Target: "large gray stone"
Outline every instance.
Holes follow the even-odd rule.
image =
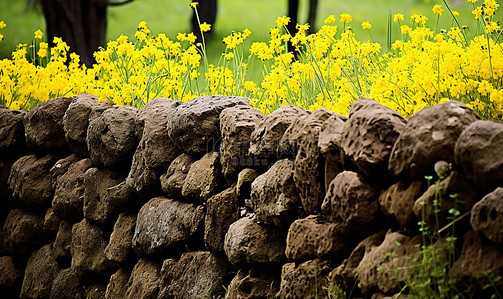
[[[415,201],[423,194],[426,188],[425,183],[421,181],[416,181],[410,182],[400,181],[393,185],[386,190],[382,191],[379,197],[380,208],[391,223],[396,224],[405,229],[413,229],[417,228],[417,218],[414,214],[413,209]]]
[[[206,96],[198,97],[188,102],[178,106],[172,117],[168,121],[167,127],[169,136],[179,144],[180,149],[189,154],[202,153],[219,150],[216,147],[220,138],[219,117],[221,112],[226,108],[241,105],[249,106],[249,99],[245,97],[229,96],[221,96],[215,95],[213,96]]]
[[[207,251],[184,252],[178,261],[170,259],[164,261],[161,271],[161,278],[162,280],[160,289],[159,298],[178,298],[182,299],[201,298],[217,298],[224,295],[225,290],[223,286],[230,271],[230,266],[224,258]]]
[[[286,244],[286,236],[278,229],[273,228],[260,225],[248,217],[245,217],[238,220],[231,225],[225,237],[224,246],[225,253],[230,262],[235,265],[240,264],[277,264],[284,260],[284,255]]]
[[[496,243],[503,243],[503,188],[500,187],[488,194],[480,201],[475,204],[471,210],[471,225],[475,231],[483,235],[488,239]]]
[[[144,205],[138,213],[134,235],[132,242],[135,251],[139,256],[161,254],[187,243],[196,235],[204,221],[204,207],[187,203],[175,201],[162,197],[156,197]]]
[[[139,142],[139,138],[136,133],[136,119],[138,112],[136,108],[121,106],[117,106],[105,110],[100,116],[96,117],[90,121],[87,132],[87,145],[90,157],[94,165],[112,168],[119,168],[123,169],[131,166],[132,157]]]
[[[503,146],[503,123],[481,120],[472,123],[462,132],[457,141],[454,152],[456,164],[461,167],[465,176],[476,185],[489,190],[503,186],[503,159],[501,153]]]
[[[287,226],[297,217],[297,213],[300,203],[298,195],[293,178],[294,164],[290,159],[284,159],[278,161],[266,172],[255,179],[251,186],[251,193],[250,206],[256,214],[259,220],[267,224],[278,226]]]
[[[191,164],[189,171],[185,179],[182,189],[182,195],[187,198],[195,199],[196,201],[203,202],[207,200],[211,196],[215,194],[222,189],[224,183],[221,171],[219,152],[211,152],[206,154],[199,160]]]
[[[479,119],[478,115],[464,104],[456,101],[449,101],[430,107],[426,107],[409,118],[407,125],[396,141],[390,156],[389,163],[389,170],[391,174],[399,177],[403,176],[423,180],[424,176],[434,174],[434,165],[437,161],[442,160],[449,162],[454,162],[454,147],[462,131],[473,122]]]

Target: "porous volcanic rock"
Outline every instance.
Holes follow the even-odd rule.
[[[415,181],[411,182],[399,181],[387,189],[382,191],[379,197],[379,201],[381,209],[386,217],[390,220],[390,222],[398,225],[402,228],[409,229],[417,228],[417,217],[414,215],[413,208],[415,202],[424,192],[426,188],[425,183],[421,181]]]
[[[394,293],[400,291],[401,283],[411,278],[413,274],[410,267],[418,257],[420,248],[416,245],[421,242],[421,236],[411,237],[397,232],[387,231],[383,243],[376,247],[372,247],[370,251],[366,251],[363,258],[355,270],[356,276],[359,280],[358,287],[362,290],[363,294],[369,294],[367,293],[376,287],[381,291],[385,293]],[[388,258],[393,255],[393,258]]]
[[[352,232],[352,234],[362,234],[366,232],[370,229],[376,229],[375,225],[380,215],[380,210],[376,190],[366,182],[362,175],[349,171],[344,171],[337,175],[330,185],[322,205],[321,210],[322,215],[330,221],[338,224],[339,232],[344,234]]]
[[[222,111],[220,115],[220,128],[222,139],[220,150],[220,160],[224,177],[230,178],[236,175],[242,168],[254,166],[253,159],[249,154],[250,140],[251,134],[262,120],[265,116],[258,109],[248,106],[237,105],[233,107],[227,108]]]
[[[119,264],[127,261],[131,257],[133,253],[132,246],[132,240],[136,223],[136,215],[133,215],[125,213],[121,213],[118,218],[115,224],[108,244],[105,249],[105,255],[107,259]]]
[[[179,144],[180,149],[189,154],[204,153],[212,151],[218,151],[218,147],[220,136],[219,120],[220,114],[224,109],[238,105],[243,105],[248,106],[249,99],[245,97],[212,95],[214,96],[206,96],[198,97],[186,103],[177,106],[173,115],[168,121],[167,127],[169,136]]]
[[[71,165],[76,162],[79,161],[79,158],[73,154],[71,155],[66,157],[58,160],[56,162],[52,167],[49,172],[51,176],[53,179],[53,185],[55,189],[57,186],[57,179],[61,176],[67,173],[68,170]]]
[[[201,298],[217,298],[223,296],[225,291],[221,286],[226,284],[226,279],[230,270],[230,266],[225,258],[216,255],[207,251],[197,251],[195,252],[186,252],[182,254],[179,260],[169,259],[164,261],[161,271],[161,284],[159,298],[178,298],[182,299]]]
[[[298,107],[290,105],[284,105],[265,117],[260,124],[259,124],[251,135],[250,147],[249,151],[251,155],[258,159],[259,162],[264,162],[262,166],[266,166],[272,164],[279,159],[277,151],[280,140],[288,128],[298,117],[308,115],[310,112]]]
[[[112,107],[113,105],[112,101],[107,101],[99,103],[97,97],[93,95],[84,93],[73,98],[64,115],[62,123],[66,140],[73,154],[80,158],[84,158],[89,156],[86,139],[90,119],[90,114],[94,111],[95,114],[101,113],[107,109]]]
[[[32,251],[35,247],[44,243],[45,237],[42,217],[20,209],[14,209],[9,211],[9,212],[3,226],[4,240],[6,249],[15,254],[26,254]]]
[[[251,197],[251,186],[254,180],[259,176],[259,172],[257,170],[250,168],[244,168],[238,175],[238,176],[236,184],[236,193],[240,199],[247,199]]]
[[[500,151],[503,147],[503,123],[484,120],[480,120],[472,123],[462,132],[456,144],[454,152],[456,164],[461,166],[465,176],[476,185],[489,190],[502,186],[503,176],[503,158]]]
[[[53,200],[52,201],[52,207],[55,214],[59,216],[59,217],[68,221],[77,221],[81,220],[83,216],[84,189],[84,182],[83,175],[88,169],[92,167],[91,159],[85,158],[70,165],[67,172],[57,178],[55,191]]]
[[[130,276],[130,272],[128,272],[125,268],[121,268],[111,275],[109,283],[107,286],[105,296],[106,299],[125,298],[127,290],[127,284],[129,280]]]
[[[294,174],[294,162],[288,159],[283,159],[278,161],[266,172],[255,179],[251,186],[251,193],[250,206],[256,214],[258,219],[262,222],[277,226],[287,226],[296,218],[298,209],[300,204],[298,195],[293,178]]]
[[[9,190],[8,181],[9,176],[12,165],[12,163],[0,160],[0,198],[6,199],[11,197],[11,191]],[[9,204],[10,203],[6,200],[1,200],[0,203],[0,208],[5,209]]]
[[[0,273],[3,273],[0,276],[0,290],[6,290],[12,288],[22,280],[23,276],[23,270],[25,269],[20,269],[16,262],[15,256],[2,256],[0,259]]]
[[[72,268],[68,268],[60,271],[55,278],[51,288],[50,294],[49,298],[53,299],[62,298],[68,298],[81,299],[85,298],[85,288],[76,272]]]
[[[126,287],[126,291],[125,298],[131,299],[136,298],[158,298],[160,279],[160,265],[156,262],[150,260],[144,259],[140,259],[136,264],[133,269],[130,277]]]
[[[327,277],[331,270],[330,262],[319,259],[314,259],[316,260],[307,261],[301,264],[291,263],[284,264],[282,269],[280,291],[278,295],[281,298],[316,298],[318,294],[322,294],[324,287],[326,287],[328,282]]]
[[[388,161],[394,144],[398,137],[404,129],[406,124],[406,120],[396,112],[389,108],[384,106],[373,100],[369,99],[361,99],[351,105],[349,117],[344,126],[344,133],[341,140],[341,145],[345,154],[364,176],[374,180],[388,178]]]
[[[26,149],[26,145],[25,132],[23,122],[26,112],[21,110],[11,110],[0,105],[0,154],[2,159],[19,157]]]
[[[193,157],[189,155],[184,153],[174,159],[169,166],[167,172],[160,176],[161,187],[164,193],[168,198],[172,198],[177,199],[182,197],[182,190],[185,179],[192,163],[196,161]]]
[[[98,283],[90,285],[86,289],[85,299],[101,299],[105,297],[106,289],[106,284]]]
[[[274,298],[279,291],[280,285],[280,273],[276,273],[269,268],[265,269],[258,268],[244,269],[239,269],[236,276],[233,278],[228,287],[225,296],[226,299],[231,299],[238,298],[242,299],[247,298],[251,299],[270,298]]]
[[[224,251],[224,239],[230,225],[239,219],[238,200],[235,187],[231,185],[231,187],[218,194],[214,195],[207,201],[206,205],[204,240],[206,248],[211,251],[223,253]]]
[[[342,138],[344,131],[344,122],[348,119],[346,117],[335,113],[327,119],[323,124],[320,131],[318,141],[318,145],[320,152],[325,159],[324,179],[324,190],[328,190],[330,183],[335,177],[338,174],[344,170],[343,165],[344,153],[342,149]]]
[[[117,216],[128,207],[124,203],[128,198],[120,201],[114,200],[106,195],[109,193],[109,188],[119,185],[124,179],[123,175],[113,170],[100,168],[89,168],[82,177],[84,189],[83,212],[85,218],[101,223],[107,223],[111,221],[115,221]]]
[[[424,176],[434,174],[434,165],[437,161],[442,160],[449,162],[454,162],[454,147],[460,135],[464,129],[472,123],[479,119],[478,115],[464,104],[456,101],[448,101],[431,107],[427,107],[421,110],[410,117],[405,128],[396,141],[389,159],[389,170],[392,175],[399,177],[408,177],[416,179],[424,179]]]
[[[73,225],[72,230],[71,250],[70,250],[72,258],[71,267],[76,271],[79,276],[86,274],[96,273],[99,274],[109,270],[111,265],[105,257],[105,253],[104,253],[107,242],[105,235],[102,229],[86,219],[85,219],[80,222]]]
[[[496,243],[503,243],[503,188],[499,187],[497,189],[487,195],[480,201],[475,204],[471,210],[471,225],[475,231],[483,235],[488,239]]]
[[[48,208],[50,209],[47,209],[45,214],[44,217],[44,231],[49,234],[54,235],[55,235],[59,227],[59,223],[63,220],[55,214],[52,208]]]
[[[186,243],[197,233],[204,220],[204,209],[202,206],[176,201],[162,197],[157,197],[152,199],[144,205],[138,213],[134,235],[132,242],[134,250],[139,256],[160,254]]]
[[[23,122],[24,124],[26,141],[29,148],[38,151],[50,151],[59,150],[67,146],[63,125],[63,118],[66,111],[72,100],[71,98],[61,97],[57,98],[51,99],[36,106],[25,114]]]
[[[66,258],[71,256],[70,252],[72,236],[72,224],[64,220],[60,222],[58,231],[55,239],[53,243],[52,243],[54,255],[59,259]]]
[[[238,220],[231,225],[225,237],[224,246],[224,250],[227,257],[233,265],[244,264],[273,264],[278,263],[284,260],[284,255],[286,244],[286,236],[278,229],[271,227],[262,226],[246,216]]]
[[[140,139],[136,133],[136,119],[138,112],[137,108],[122,106],[116,106],[106,110],[100,115],[91,120],[88,127],[86,140],[90,158],[95,166],[101,166],[111,168],[118,168],[123,169],[131,166],[132,157]]]
[[[135,191],[141,194],[152,194],[160,190],[160,183],[159,178],[161,174],[181,152],[176,144],[169,136],[166,127],[169,119],[174,113],[176,108],[182,102],[176,102],[169,99],[161,98],[156,98],[149,102],[139,111],[137,119],[137,128],[143,128],[140,141],[133,156],[132,166],[126,181],[128,185],[132,186]]]
[[[500,289],[503,287],[503,281],[494,279],[498,277],[503,277],[503,252],[500,244],[495,244],[486,240],[473,230],[469,230],[463,237],[463,244],[460,256],[454,263],[449,273],[450,277],[454,279],[461,285],[467,284],[480,287],[489,284],[493,284]]]
[[[20,297],[23,298],[46,298],[50,295],[53,282],[60,270],[60,268],[53,253],[51,244],[48,244],[33,253],[30,257],[27,263],[22,285]]]
[[[345,243],[344,238],[337,233],[337,225],[326,221],[320,215],[311,215],[306,218],[297,220],[293,222],[288,231],[285,254],[289,261],[303,261],[318,258],[334,259],[339,256],[342,256],[350,250],[349,246]]]
[[[20,158],[12,165],[8,181],[9,188],[12,190],[12,197],[24,205],[35,208],[47,207],[52,199],[54,193],[53,180],[49,172],[49,171],[56,161],[55,157],[51,155],[47,155],[40,157],[36,155],[28,155]]]
[[[184,197],[194,199],[201,202],[205,201],[211,196],[215,194],[222,189],[224,182],[221,173],[221,169],[219,152],[211,152],[206,154],[199,160],[191,164],[189,171],[185,179],[182,189],[182,194]]]

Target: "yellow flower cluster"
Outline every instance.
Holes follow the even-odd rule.
[[[481,34],[469,36],[465,27],[454,27],[436,32],[427,26],[428,19],[422,14],[412,14],[408,25],[403,14],[396,14],[392,16],[403,36],[392,44],[391,52],[383,53],[378,43],[358,41],[348,24],[353,18],[348,14],[341,14],[342,31],[337,29],[335,15],[329,15],[318,32],[308,35],[309,24],[297,25],[297,32],[288,32],[286,26],[291,21],[287,16],[279,17],[270,31],[270,41],[254,42],[249,49],[251,56],[245,54],[244,43],[251,33],[247,28],[242,32],[233,32],[222,40],[227,47],[218,64],[209,64],[205,52],[205,45],[193,45],[196,39],[193,33],[180,33],[173,41],[163,34],[153,36],[146,23],[141,21],[132,41],[122,35],[94,54],[97,63],[89,68],[81,65],[77,55],[68,53],[68,46],[60,39],[54,39],[55,47],[49,47],[40,30],[35,33],[32,46],[20,45],[12,54],[12,58],[0,61],[0,104],[13,109],[27,109],[52,97],[88,92],[99,96],[100,100],[110,100],[119,105],[132,105],[140,108],[156,96],[185,101],[199,95],[217,94],[249,96],[256,107],[268,114],[286,103],[312,110],[322,107],[341,114],[347,114],[350,104],[360,97],[372,98],[408,117],[426,106],[453,99],[462,101],[488,119],[503,120],[503,44],[498,41],[502,30],[494,15],[499,6],[495,0],[486,0],[479,6],[474,5],[474,17],[480,22]],[[247,79],[248,65],[256,65],[249,60],[256,60],[264,75],[260,83]],[[445,9],[436,4],[431,11],[439,17]],[[200,27],[201,31],[211,30],[210,24],[202,23]],[[362,28],[371,31],[373,25],[363,21]],[[448,17],[455,17],[459,14],[446,7],[450,13]],[[6,26],[0,21],[0,29]]]

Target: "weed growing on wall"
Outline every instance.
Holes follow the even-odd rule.
[[[307,35],[309,24],[297,24],[297,32],[288,32],[286,26],[291,20],[281,16],[270,30],[270,40],[249,45],[250,56],[246,55],[245,41],[251,32],[247,30],[233,32],[223,39],[226,48],[217,64],[207,61],[205,43],[196,44],[194,33],[180,33],[173,39],[163,34],[154,35],[145,22],[141,22],[133,38],[122,35],[94,54],[97,63],[88,68],[80,64],[78,55],[68,53],[68,46],[59,39],[55,40],[55,46],[51,48],[43,40],[43,32],[37,31],[31,45],[21,44],[12,54],[12,58],[0,61],[0,103],[12,109],[29,109],[38,103],[57,96],[68,96],[86,92],[99,96],[100,100],[110,100],[119,105],[130,105],[140,108],[156,96],[186,101],[200,95],[218,94],[247,96],[253,99],[251,103],[267,114],[283,105],[291,104],[312,110],[322,107],[341,114],[347,114],[350,104],[360,97],[372,98],[406,116],[410,115],[427,106],[453,99],[464,102],[486,119],[503,120],[503,48],[500,41],[502,32],[496,15],[499,5],[495,0],[469,0],[467,5],[473,5],[472,16],[461,16],[444,1],[433,6],[432,11],[437,18],[430,20],[422,14],[414,14],[407,18],[402,14],[389,15],[389,27],[398,26],[402,35],[396,41],[389,40],[390,51],[384,53],[380,44],[357,39],[351,26],[361,26],[371,34],[372,24],[368,21],[355,25],[350,14],[330,15],[317,33]],[[461,25],[460,18],[475,18],[479,24],[476,29]],[[453,26],[449,28],[438,28],[439,18],[451,18]],[[252,70],[263,74],[260,82],[251,80],[247,74]],[[210,24],[200,24],[200,31],[210,30]]]

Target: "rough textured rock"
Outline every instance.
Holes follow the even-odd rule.
[[[41,217],[25,211],[21,209],[13,209],[8,214],[3,226],[4,240],[6,249],[13,253],[20,254],[26,254],[32,251],[37,246],[43,244],[45,237],[43,226],[43,218]]]
[[[162,197],[158,197],[151,200],[142,207],[138,214],[136,224],[133,240],[132,241],[135,252],[140,256],[161,254],[173,248],[187,243],[198,231],[204,220],[204,210],[202,206],[197,206],[192,204],[175,201]]]
[[[52,167],[49,172],[51,176],[53,179],[53,185],[55,189],[57,186],[57,180],[58,178],[66,173],[71,165],[76,162],[80,160],[79,159],[78,157],[72,154],[72,155],[66,157],[58,160],[56,162]]]
[[[49,234],[53,234],[55,235],[59,227],[59,223],[63,220],[55,214],[52,208],[48,208],[46,212],[44,218],[44,231]]]
[[[218,142],[220,138],[219,121],[220,114],[224,109],[238,105],[243,105],[248,106],[249,99],[245,97],[227,96],[202,96],[194,99],[184,104],[178,106],[173,116],[168,120],[167,129],[172,140],[176,140],[180,147],[184,152],[189,154],[202,153],[213,151],[218,151]]]
[[[425,175],[431,175],[435,172],[433,168],[435,163],[440,160],[444,160],[450,162],[454,162],[454,147],[461,133],[466,127],[479,118],[476,114],[463,103],[455,101],[450,101],[431,107],[424,108],[410,117],[405,128],[397,140],[390,155],[389,164],[389,170],[392,175],[408,177],[422,180]]]
[[[474,186],[468,181],[457,171],[452,171],[448,177],[437,184],[433,184],[423,195],[416,200],[413,207],[413,211],[418,219],[422,219],[424,214],[424,221],[433,229],[437,225],[443,226],[449,222],[448,217],[451,216],[449,212],[452,208],[456,209],[462,214],[470,210],[479,198],[474,190]],[[434,204],[435,200],[439,200],[442,204],[436,208]]]
[[[111,221],[115,221],[118,215],[127,208],[122,201],[110,200],[112,199],[106,194],[109,193],[109,188],[119,185],[123,181],[123,177],[120,173],[107,169],[89,168],[82,177],[83,179],[84,192],[83,213],[85,218],[102,223],[107,223]]]
[[[358,286],[365,295],[373,288],[378,287],[383,293],[391,293],[400,291],[401,283],[410,278],[413,274],[409,267],[419,255],[419,247],[417,245],[421,240],[420,236],[413,238],[397,232],[388,231],[382,244],[367,251],[357,268],[355,270],[356,276],[359,280]]]
[[[11,157],[17,157],[26,150],[25,130],[24,129],[23,120],[26,113],[25,111],[17,110],[11,110],[0,106],[0,154],[3,159]]]
[[[93,110],[101,113],[107,109],[112,107],[113,103],[109,101],[99,103],[96,96],[89,94],[82,94],[72,98],[72,101],[65,112],[62,123],[66,140],[72,152],[77,156],[81,158],[84,158],[89,156],[86,139],[90,115]]]
[[[33,253],[28,260],[27,264],[21,289],[21,298],[40,298],[49,297],[53,282],[60,270],[60,268],[52,251],[52,247],[49,243]]]
[[[119,215],[119,216],[115,224],[108,244],[105,249],[105,255],[107,259],[117,263],[123,263],[127,261],[133,254],[132,245],[132,240],[136,223],[136,215],[132,215],[124,213]]]
[[[52,284],[49,298],[57,299],[58,298],[72,298],[76,299],[85,298],[85,288],[81,282],[79,277],[75,271],[71,267],[63,270],[59,271]]]
[[[365,182],[364,178],[358,173],[347,171],[343,171],[331,182],[321,208],[322,214],[330,221],[338,224],[339,228],[339,232],[344,234],[356,231],[358,235],[366,232],[370,229],[375,229],[375,225],[379,218],[380,214],[380,210],[376,192],[374,188]]]
[[[408,182],[400,181],[386,190],[382,191],[379,197],[379,201],[381,209],[386,217],[391,221],[389,222],[396,224],[402,228],[409,229],[417,228],[417,219],[413,212],[413,207],[416,200],[424,193],[426,186],[422,181],[418,181]]]
[[[86,158],[74,163],[69,166],[68,170],[62,175],[57,178],[55,191],[53,200],[52,201],[52,207],[56,215],[68,221],[79,221],[83,216],[84,188],[84,182],[83,175],[88,169],[92,167],[91,160]]]
[[[25,269],[20,269],[17,264],[14,256],[2,256],[0,259],[0,273],[3,273],[0,276],[0,290],[5,290],[13,287],[21,281],[23,277],[23,270]]]
[[[184,252],[178,261],[170,259],[164,261],[161,271],[161,278],[162,280],[160,289],[159,298],[178,298],[182,299],[199,298],[216,298],[223,296],[225,291],[221,286],[226,284],[226,279],[230,270],[230,266],[224,258],[213,254],[207,251]]]
[[[237,274],[232,280],[227,288],[225,296],[226,299],[249,299],[272,298],[279,292],[280,282],[280,274],[268,269],[251,268],[250,270],[240,269]]]
[[[310,113],[304,109],[290,105],[285,105],[274,111],[270,114],[266,116],[251,135],[250,148],[249,150],[250,154],[257,158],[259,162],[265,166],[272,164],[279,158],[277,154],[279,142],[287,129],[298,117],[306,115]]]
[[[460,256],[454,263],[450,271],[450,277],[455,279],[462,284],[471,284],[475,286],[483,286],[489,283],[495,283],[497,288],[503,288],[503,280],[495,280],[496,277],[503,277],[503,253],[500,245],[489,242],[485,240],[474,231],[470,229],[464,236],[463,241],[463,245]]]
[[[326,222],[321,216],[311,215],[306,218],[297,220],[293,222],[288,231],[285,254],[289,261],[303,261],[318,258],[337,259],[338,256],[342,256],[351,249],[345,242],[343,238],[337,234],[337,225],[332,223]]]
[[[10,198],[11,194],[11,193],[8,186],[8,180],[10,172],[12,165],[12,163],[0,160],[0,198],[4,198],[5,199]],[[9,202],[5,201],[0,201],[0,207],[2,208],[7,206]]]
[[[364,176],[371,179],[376,179],[387,178],[388,174],[388,161],[394,144],[398,137],[404,129],[406,124],[406,120],[396,112],[384,106],[373,100],[367,99],[360,99],[352,105],[350,110],[349,119],[345,122],[344,131],[341,141],[341,145],[345,154]]]
[[[238,220],[231,225],[225,237],[224,246],[225,253],[230,262],[235,265],[240,264],[272,264],[281,262],[284,258],[284,253],[286,245],[286,238],[280,230],[260,225],[247,217]]]
[[[62,123],[64,115],[72,100],[71,98],[60,97],[58,98],[51,99],[36,106],[25,114],[23,124],[24,122],[26,142],[29,148],[39,151],[47,151],[56,150],[67,146]]]
[[[71,266],[80,276],[84,274],[93,273],[102,273],[109,269],[110,265],[105,256],[104,251],[107,243],[103,231],[97,225],[92,224],[89,220],[85,219],[80,222],[73,225],[72,229],[71,252],[72,259]]]
[[[70,252],[72,236],[72,224],[64,220],[60,222],[58,231],[56,235],[55,241],[53,243],[53,250],[54,254],[58,259],[70,257]]]
[[[125,298],[131,299],[136,298],[146,298],[150,299],[157,298],[159,293],[160,273],[160,265],[156,262],[144,259],[140,259],[136,264],[133,269],[126,288],[126,293]]]
[[[238,197],[242,199],[251,197],[251,185],[255,179],[259,176],[259,172],[254,169],[248,168],[246,168],[241,171],[238,175],[238,177],[236,185],[236,193]]]
[[[471,211],[471,225],[475,231],[483,235],[488,239],[496,243],[503,243],[503,188],[500,187],[488,194],[480,201],[474,205]]]
[[[308,261],[297,265],[296,263],[288,263],[282,266],[281,281],[279,297],[282,298],[315,298],[324,292],[323,289],[327,284],[327,276],[331,270],[330,262],[317,259],[316,260]]]
[[[221,170],[219,154],[218,152],[211,152],[206,154],[199,160],[193,163],[190,167],[189,172],[188,172],[182,188],[182,196],[195,199],[199,201],[204,201],[222,189],[223,183],[223,179],[221,175]]]
[[[111,275],[110,280],[105,293],[105,298],[110,299],[121,298],[125,298],[127,290],[127,284],[130,277],[130,273],[126,270],[124,268],[120,268],[118,271]]]
[[[54,190],[52,177],[49,175],[49,171],[56,161],[55,157],[51,155],[47,155],[40,157],[33,155],[28,155],[20,158],[12,165],[8,181],[9,188],[11,189],[13,198],[19,201],[24,205],[36,208],[48,206],[54,194]]]
[[[325,177],[324,186],[324,190],[328,190],[330,183],[335,177],[338,174],[343,171],[343,157],[344,153],[342,149],[342,138],[344,131],[344,123],[347,117],[336,114],[332,114],[323,124],[319,134],[318,145],[320,152],[325,159],[324,179]]]
[[[88,127],[87,136],[87,145],[90,157],[94,165],[112,168],[125,168],[130,166],[132,158],[139,141],[136,131],[136,119],[138,111],[136,108],[122,106],[118,106],[107,109],[98,117],[91,120]]]
[[[131,186],[137,192],[141,194],[152,194],[160,190],[160,183],[159,178],[161,174],[181,152],[175,142],[171,140],[166,129],[167,123],[169,119],[173,114],[176,108],[182,102],[175,102],[171,100],[162,98],[156,98],[148,103],[139,111],[137,121],[137,128],[143,128],[140,141],[133,156],[133,161],[126,183]]]
[[[195,162],[195,159],[191,156],[187,154],[182,154],[174,159],[170,165],[166,173],[160,176],[161,187],[166,197],[178,199],[182,197],[182,190],[184,182],[191,165]]]
[[[255,179],[251,186],[251,193],[250,206],[256,214],[259,221],[269,224],[279,226],[284,226],[288,225],[296,218],[298,209],[300,204],[298,195],[293,178],[294,164],[290,159],[284,159],[278,161],[266,172]]]
[[[238,200],[236,192],[236,188],[233,186],[218,194],[213,196],[207,201],[206,205],[204,240],[206,248],[212,251],[222,253],[224,252],[224,239],[230,225],[239,219]]]
[[[101,299],[105,297],[106,289],[106,285],[104,284],[93,284],[86,288],[86,296],[85,294],[86,299]]]
[[[501,186],[503,179],[503,159],[501,155],[501,149],[503,146],[503,124],[497,122],[480,120],[472,123],[462,132],[456,144],[454,153],[456,164],[460,165],[463,170],[464,175],[475,184],[480,187],[492,190],[493,188]]]
[[[222,111],[220,115],[220,128],[222,139],[220,150],[220,160],[224,177],[229,178],[233,177],[242,169],[246,167],[254,167],[254,162],[253,157],[249,155],[250,139],[251,134],[262,120],[264,116],[258,109],[248,106],[237,105],[233,107],[227,108]]]

